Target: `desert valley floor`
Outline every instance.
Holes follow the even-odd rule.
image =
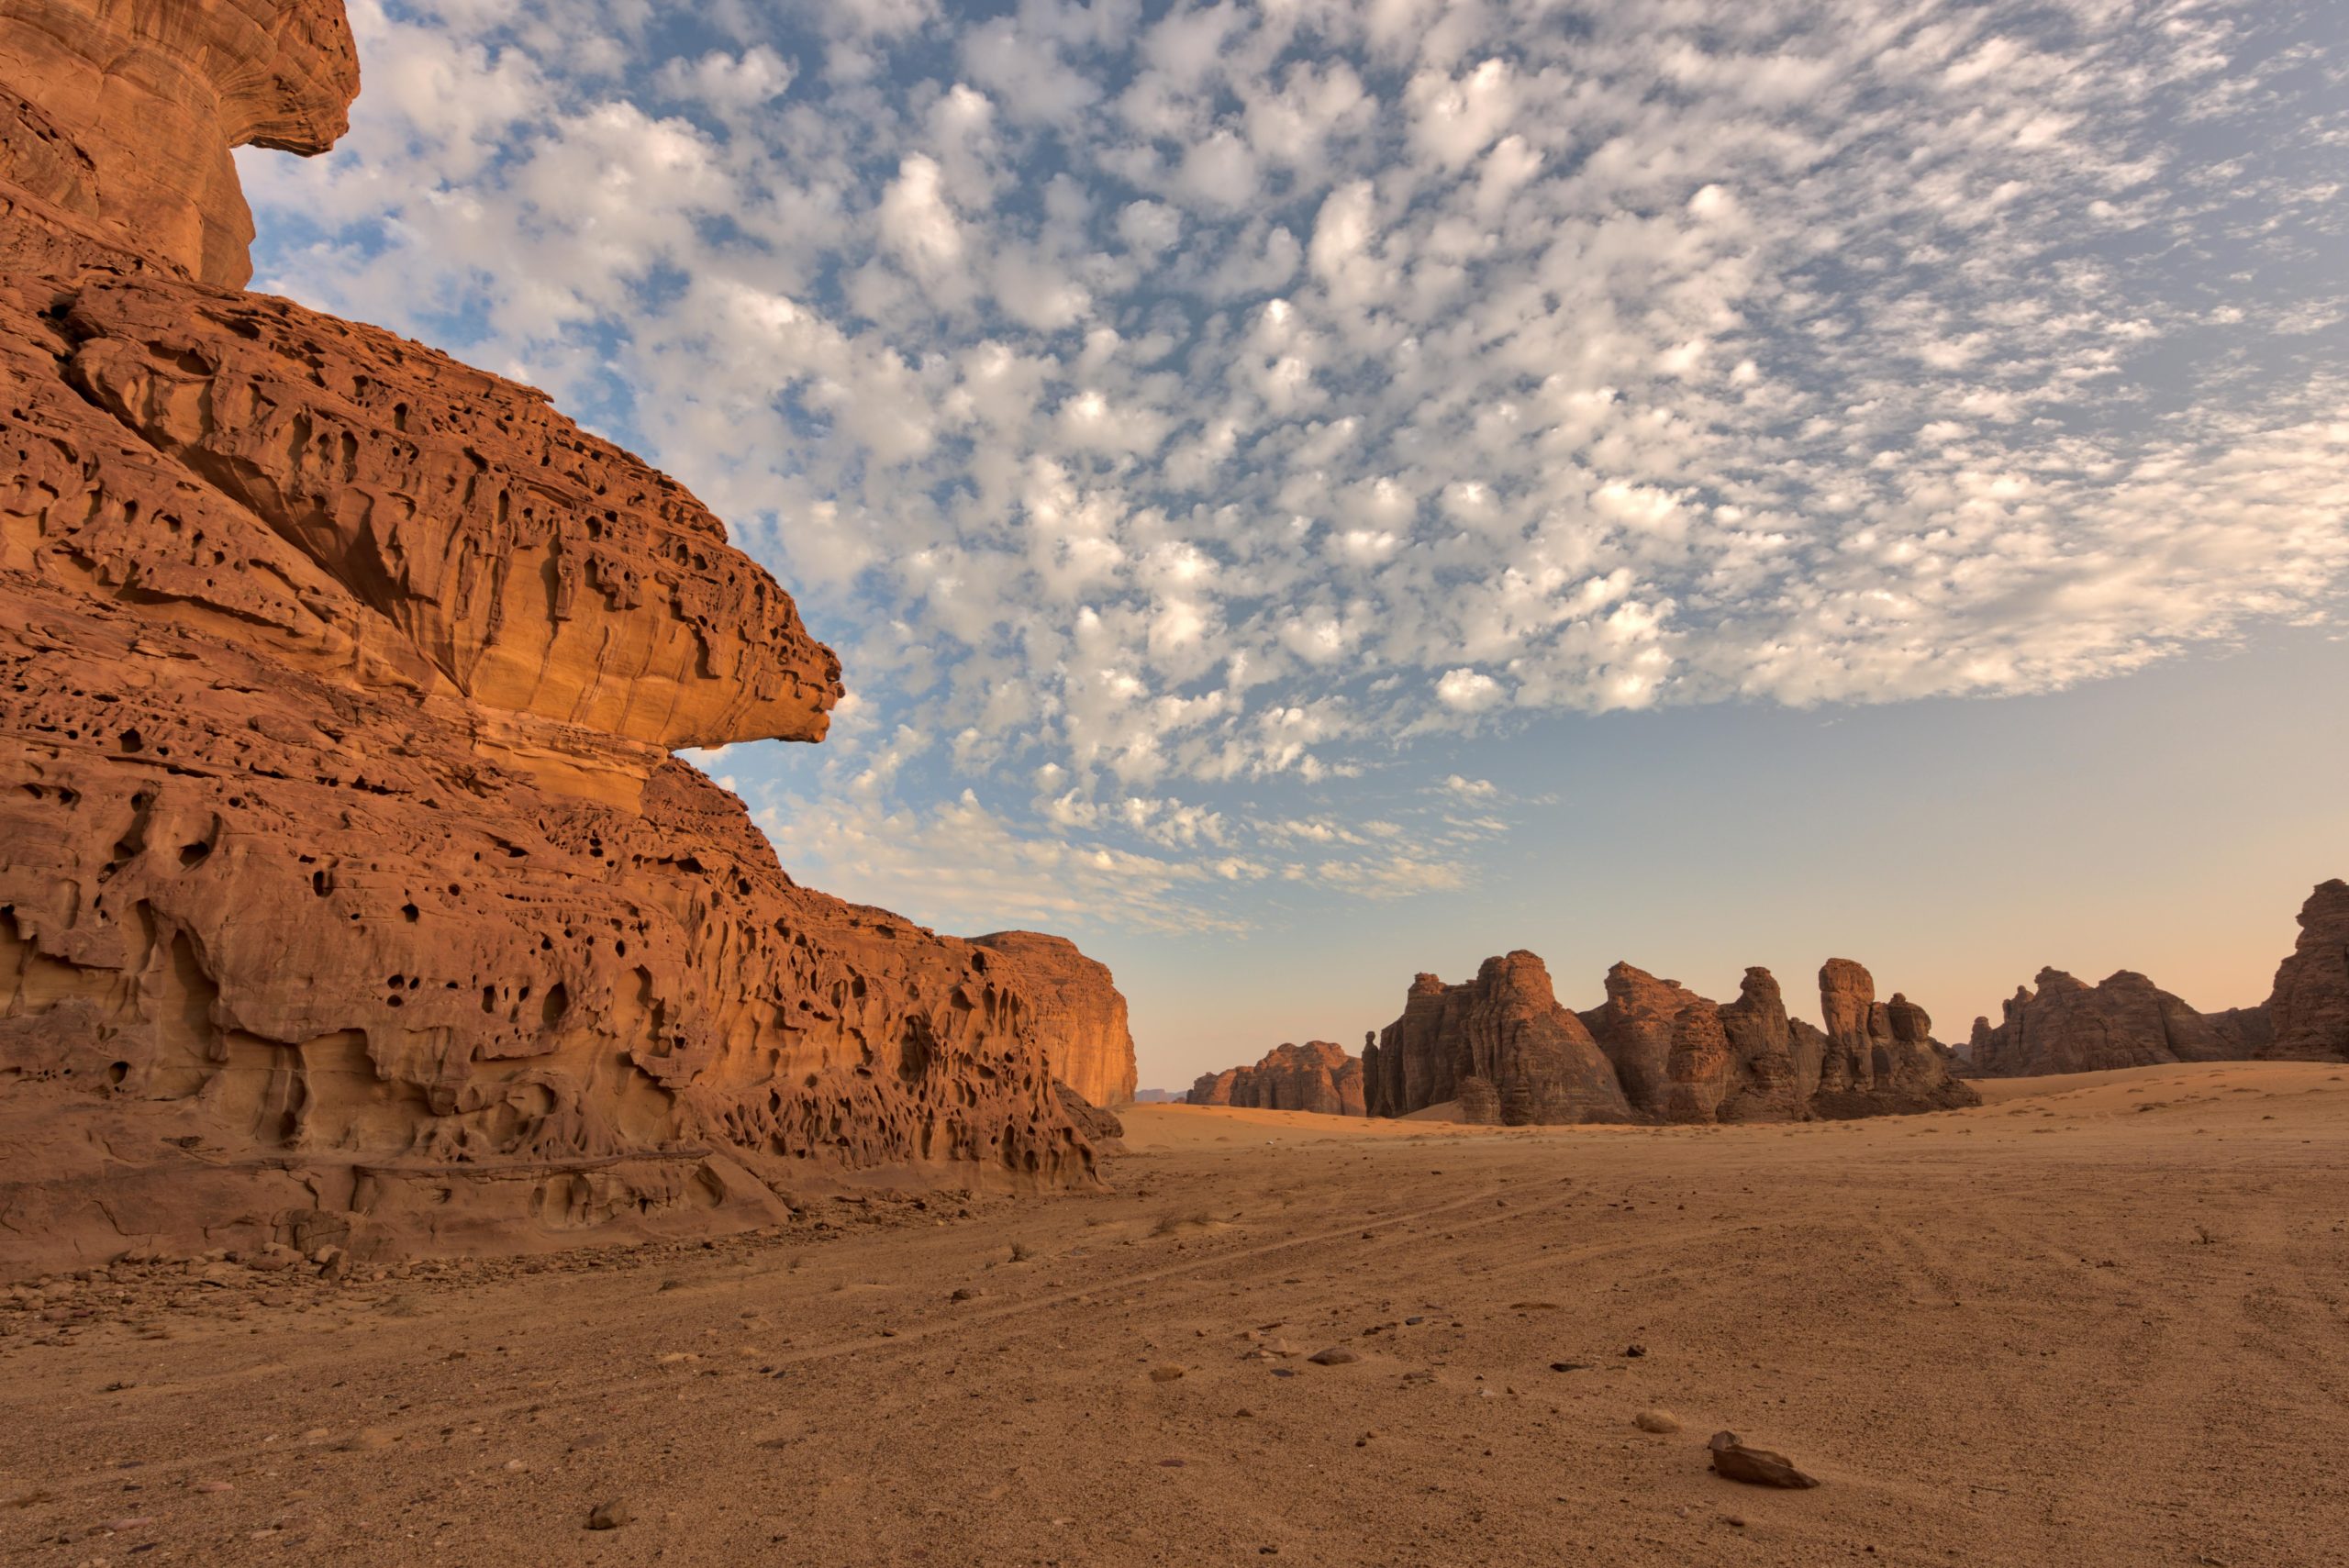
[[[524,1260],[417,1265],[338,1284],[130,1268],[50,1291],[0,1318],[0,1550],[39,1563],[1176,1564],[1986,1563],[2299,1565],[2349,1562],[2341,1463],[2349,1424],[2349,1069],[2232,1063],[1991,1084],[1983,1108],[1915,1118],[1720,1129],[1491,1129],[1184,1107],[1138,1107],[1106,1192],[1063,1198],[824,1202],[782,1233]],[[1825,1484],[1792,1493],[1738,1486],[1708,1473],[1705,1438],[1720,1428],[1791,1456]],[[1653,1407],[1677,1414],[1677,1432],[1634,1427]],[[628,1522],[590,1530],[590,1511],[613,1503]]]

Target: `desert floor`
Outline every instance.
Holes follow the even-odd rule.
[[[2349,1069],[2232,1064],[1995,1084],[1983,1109],[1926,1118],[1720,1130],[1479,1129],[1172,1107],[1137,1109],[1105,1192],[1059,1199],[827,1203],[784,1233],[532,1261],[417,1266],[379,1281],[204,1284],[129,1270],[0,1319],[0,1557],[34,1563],[1143,1564],[2001,1563],[2349,1564]],[[1787,1453],[1825,1483],[1797,1493],[1742,1487],[1709,1473],[1704,1440],[1720,1428]],[[591,1508],[618,1501],[633,1518],[617,1529],[586,1529]],[[1652,1407],[1677,1413],[1676,1433],[1634,1428]]]

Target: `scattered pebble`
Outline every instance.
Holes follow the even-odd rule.
[[[1317,1352],[1307,1359],[1313,1364],[1327,1366],[1341,1365],[1355,1362],[1360,1359],[1356,1353],[1341,1346],[1332,1346]]]
[[[631,1522],[634,1517],[632,1510],[627,1501],[616,1499],[595,1506],[587,1518],[585,1528],[591,1530],[607,1530],[620,1528]]]
[[[1186,1375],[1185,1369],[1176,1365],[1160,1365],[1151,1369],[1149,1375],[1152,1382],[1159,1383],[1168,1383],[1179,1380]]]
[[[1678,1418],[1669,1411],[1659,1407],[1641,1411],[1634,1418],[1634,1425],[1642,1431],[1659,1434],[1666,1434],[1680,1431],[1682,1424]]]

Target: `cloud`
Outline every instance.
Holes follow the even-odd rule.
[[[1435,685],[1436,695],[1445,707],[1459,713],[1471,714],[1484,711],[1502,701],[1505,694],[1499,683],[1482,672],[1467,668],[1456,668],[1443,673]]]
[[[932,738],[788,847],[942,900],[964,884],[885,848],[889,832],[1052,892],[1089,845],[1150,892],[1098,905],[1161,921],[1231,917],[1217,889],[1437,887],[1468,851],[1383,876],[1363,852],[1283,861],[1241,821],[1385,822],[1453,766],[1444,739],[1581,713],[1729,701],[1809,705],[2044,692],[2338,613],[2349,571],[2349,294],[2318,261],[2349,247],[2334,108],[2298,42],[2306,6],[1990,4],[1925,14],[1876,0],[1607,6],[1566,29],[1533,7],[1057,5],[978,18],[932,5],[673,7],[659,27],[622,0],[413,0],[353,7],[369,75],[349,140],[322,161],[239,154],[263,228],[262,285],[411,332],[548,388],[587,422],[644,450],[716,506],[842,652],[877,755],[896,733]]]

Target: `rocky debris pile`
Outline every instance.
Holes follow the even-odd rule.
[[[2349,885],[2337,878],[2316,886],[2300,911],[2299,943],[2277,969],[2271,995],[2261,1006],[2202,1013],[2135,971],[2121,971],[2092,986],[2054,967],[2042,969],[2031,987],[2021,987],[2004,1004],[1999,1024],[1977,1017],[1963,1060],[1964,1072],[1985,1076],[2019,1076],[2099,1071],[2166,1063],[2243,1060],[2349,1061]]]
[[[1085,1183],[1094,1150],[1054,1084],[1062,1066],[1122,1081],[1123,1006],[1099,966],[1028,938],[979,947],[794,884],[740,804],[670,751],[752,739],[821,740],[841,673],[784,591],[682,485],[555,413],[543,395],[387,333],[241,292],[249,227],[228,150],[241,143],[318,152],[340,132],[358,76],[340,0],[161,0],[0,9],[0,436],[14,456],[0,478],[0,1205],[11,1217],[10,1273],[101,1262],[145,1244],[384,1255],[762,1225],[797,1195],[876,1175],[914,1187]]]
[[[1977,1096],[1951,1077],[1948,1052],[1931,1039],[1929,1017],[1900,995],[1879,1003],[1868,971],[1849,960],[1830,960],[1819,976],[1825,1030],[1789,1017],[1774,977],[1764,968],[1748,969],[1737,1001],[1721,1005],[1622,962],[1609,971],[1604,1003],[1578,1016],[1558,1005],[1542,961],[1527,951],[1486,961],[1474,982],[1453,986],[1426,973],[1414,980],[1403,1015],[1364,1050],[1369,1112],[1393,1118],[1453,1100],[1462,1120],[1512,1125],[1571,1122],[1645,1121],[1702,1124],[1852,1117],[1949,1108],[1977,1103]]]
[[[1055,1082],[1056,1096],[1063,1111],[1094,1146],[1097,1152],[1124,1152],[1121,1141],[1125,1130],[1121,1121],[1113,1112],[1095,1105],[1064,1082]]]
[[[1202,1075],[1186,1097],[1186,1103],[1199,1106],[1221,1106],[1345,1116],[1364,1116],[1364,1062],[1335,1043],[1319,1040],[1277,1045],[1253,1065]]]

